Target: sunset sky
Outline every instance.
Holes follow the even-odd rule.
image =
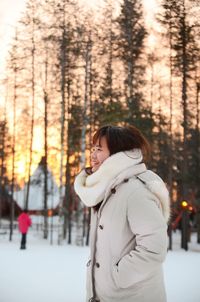
[[[2,74],[4,70],[5,66],[5,59],[9,46],[10,41],[14,31],[16,23],[25,7],[26,0],[1,0],[0,3],[0,39],[1,43],[0,54],[0,78],[2,78]],[[91,1],[83,0],[81,1],[86,1],[88,2],[90,6],[94,6],[97,2],[99,3],[103,1],[101,0],[93,0]]]
[[[1,43],[0,54],[0,79],[5,78],[5,73],[6,57],[8,53],[9,49],[9,45],[10,45],[15,32],[15,28],[17,21],[20,17],[21,14],[25,9],[26,0],[0,0],[0,39]],[[152,17],[156,10],[157,5],[156,4],[156,0],[143,0],[145,7],[145,22],[148,23],[148,27],[153,26],[153,17]],[[33,165],[33,169],[34,169],[43,151],[43,148],[41,136],[41,129],[35,127],[34,131],[35,137],[39,138],[34,140],[34,144],[33,149],[36,150],[39,154],[36,159],[33,159],[34,164]],[[18,163],[17,172],[22,175],[24,175],[26,167],[26,155],[22,153]],[[79,0],[85,3],[89,8],[93,7],[98,10],[98,6],[102,6],[104,0]],[[3,85],[0,88],[0,105],[4,105],[4,99],[3,94],[4,96]],[[113,0],[113,4],[118,2]],[[152,43],[156,41],[152,41]]]
[[[26,0],[1,0],[0,3],[0,39],[1,43],[0,54],[0,78],[2,78],[4,73],[5,65],[5,59],[9,48],[9,44],[13,35],[16,23],[20,16],[20,13],[24,10],[25,6]],[[154,13],[156,6],[156,0],[144,0],[144,2],[146,10],[146,17],[150,22],[152,18],[152,16],[153,12]],[[97,5],[101,5],[103,2],[103,0],[80,0],[84,3],[85,1],[89,7],[97,7]],[[0,101],[1,103],[1,98]]]

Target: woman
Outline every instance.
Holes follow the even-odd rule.
[[[87,301],[114,302],[166,302],[166,297],[163,276],[162,267],[167,251],[167,223],[169,216],[169,201],[168,192],[165,185],[159,176],[147,169],[142,160],[149,155],[149,144],[138,129],[134,127],[126,127],[104,126],[97,131],[93,138],[94,146],[91,157],[91,169],[82,170],[75,180],[75,191],[86,206],[92,208],[91,213],[90,243],[91,251],[91,258],[87,265]]]

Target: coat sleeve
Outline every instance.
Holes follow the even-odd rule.
[[[168,242],[167,233],[167,224],[154,198],[154,195],[146,189],[142,188],[138,189],[128,197],[127,211],[127,217],[131,230],[135,236],[136,242],[135,248],[122,258],[114,268],[114,278],[119,287],[126,288],[144,280],[149,277],[161,268],[161,264],[164,260],[167,252],[167,246]]]

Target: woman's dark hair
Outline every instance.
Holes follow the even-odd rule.
[[[105,136],[107,144],[111,155],[115,154],[115,153],[123,151],[128,151],[137,148],[141,149],[144,159],[145,160],[149,159],[150,151],[150,146],[147,140],[144,136],[140,131],[140,130],[133,126],[126,126],[122,127],[118,126],[106,125],[108,126],[104,126],[97,130],[93,137],[93,144],[95,145],[98,141],[101,146],[101,138]]]

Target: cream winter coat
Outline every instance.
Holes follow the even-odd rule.
[[[169,203],[168,192],[162,180],[156,174],[151,171],[147,170],[145,165],[140,161],[142,160],[141,153],[137,150],[126,152],[120,152],[109,157],[104,162],[96,172],[89,176],[83,170],[77,177],[75,181],[75,190],[82,200],[87,206],[93,206],[98,204],[100,198],[102,202],[100,208],[96,213],[92,207],[91,214],[90,242],[91,254],[87,266],[87,301],[114,302],[166,302],[166,297],[163,277],[162,264],[167,252],[167,222],[169,215]]]

